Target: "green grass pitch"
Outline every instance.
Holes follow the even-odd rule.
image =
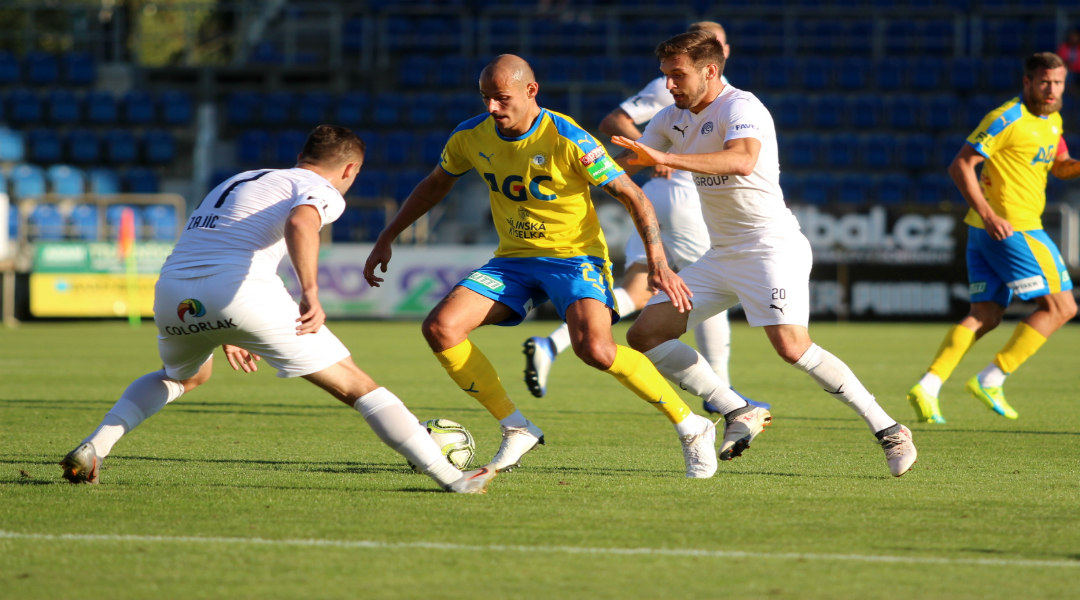
[[[522,384],[522,340],[549,331],[548,321],[476,331],[472,339],[491,358],[520,409],[545,430],[548,443],[525,458],[522,468],[496,478],[485,497],[446,495],[378,441],[357,414],[302,380],[279,380],[265,363],[256,375],[233,373],[220,354],[210,383],[169,406],[119,443],[105,463],[99,486],[74,486],[62,481],[57,461],[91,431],[130,380],[158,366],[153,326],[106,323],[29,323],[0,335],[0,598],[620,598],[1063,598],[1080,596],[1080,407],[1077,402],[1080,329],[1069,324],[1006,384],[1019,421],[1002,419],[965,394],[962,383],[988,362],[1013,329],[1010,322],[977,344],[942,391],[945,425],[915,424],[904,396],[928,363],[948,324],[813,324],[814,340],[846,361],[891,414],[911,427],[921,458],[903,478],[890,477],[881,451],[860,419],[774,355],[763,334],[739,322],[733,325],[732,377],[741,393],[773,404],[774,423],[742,458],[722,466],[710,480],[685,480],[679,441],[665,418],[606,375],[589,369],[568,353],[555,363],[547,398],[533,399]],[[498,448],[498,427],[484,410],[455,387],[423,344],[417,323],[332,322],[359,365],[400,396],[419,418],[448,417],[470,427],[483,462]]]

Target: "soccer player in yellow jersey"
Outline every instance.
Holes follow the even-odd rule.
[[[1070,157],[1062,135],[1061,108],[1067,70],[1059,57],[1052,53],[1035,53],[1025,61],[1022,93],[986,115],[949,166],[949,172],[970,207],[965,220],[969,227],[967,258],[971,303],[969,314],[949,330],[926,374],[908,393],[908,399],[923,422],[944,423],[938,400],[940,389],[973,343],[998,325],[1013,297],[1036,302],[1036,310],[1020,321],[1010,339],[986,368],[966,382],[966,390],[1002,417],[1017,419],[1017,412],[1006,402],[1002,388],[1006,377],[1033,355],[1051,334],[1074,317],[1077,311],[1070,278],[1059,251],[1042,228],[1041,216],[1046,204],[1045,189],[1048,173],[1065,180],[1080,176],[1080,162]],[[981,163],[981,175],[975,172]]]
[[[650,285],[671,295],[680,310],[690,309],[688,288],[667,264],[653,208],[647,198],[590,134],[568,117],[539,107],[536,97],[539,87],[527,62],[515,55],[500,55],[482,70],[478,84],[487,112],[461,123],[449,136],[437,167],[417,185],[376,241],[364,268],[368,284],[377,287],[383,280],[374,274],[377,266],[385,273],[393,241],[403,230],[443,199],[461,175],[474,170],[489,186],[492,217],[501,241],[493,259],[462,280],[431,312],[422,325],[423,335],[452,380],[480,403],[501,423],[503,440],[489,467],[503,472],[518,465],[522,456],[544,441],[542,430],[525,418],[510,399],[491,363],[467,337],[478,326],[492,324],[508,326],[519,324],[531,308],[550,298],[569,326],[573,350],[586,364],[607,372],[667,416],[682,441],[687,477],[708,478],[716,472],[715,427],[710,420],[694,415],[644,355],[614,342],[610,325],[617,319],[607,249],[588,190],[598,184],[627,207],[646,246]]]

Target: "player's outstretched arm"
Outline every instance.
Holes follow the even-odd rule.
[[[294,267],[301,290],[300,309],[301,313],[297,319],[297,335],[317,332],[325,321],[325,314],[318,299],[318,257],[320,241],[319,236],[322,220],[317,208],[310,205],[301,205],[292,209],[286,221],[284,236],[290,259]]]
[[[1063,137],[1059,143],[1059,149],[1051,168],[1051,173],[1056,177],[1063,180],[1077,178],[1080,174],[1080,160],[1072,159],[1070,155],[1066,144]]]
[[[385,273],[392,255],[392,243],[404,230],[444,199],[457,180],[440,167],[436,167],[429,175],[419,182],[402,204],[398,211],[380,234],[365,263],[364,276],[369,285],[378,288],[384,279],[375,275],[375,267],[379,267],[382,273]]]
[[[661,238],[659,225],[652,204],[641,190],[626,174],[622,174],[603,186],[605,191],[615,198],[627,208],[644,243],[649,271],[649,282],[653,289],[664,291],[672,301],[674,307],[681,312],[691,309],[690,290],[682,280],[668,265]]]
[[[745,176],[751,174],[756,166],[762,143],[756,138],[739,138],[725,142],[723,149],[715,152],[692,154],[677,154],[660,151],[636,141],[620,136],[613,136],[611,142],[631,151],[636,155],[627,159],[620,158],[619,163],[623,164],[624,159],[628,165],[643,167],[651,167],[659,165],[681,170],[714,175],[740,175]]]

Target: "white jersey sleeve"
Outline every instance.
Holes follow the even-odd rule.
[[[319,211],[322,225],[332,222],[344,213],[345,203],[343,197],[325,178],[307,169],[294,168],[251,171],[238,174],[215,187],[192,212],[175,248],[162,267],[162,275],[194,277],[230,270],[244,270],[250,275],[273,276],[281,260],[287,253],[284,236],[285,222],[294,206],[311,205]]]

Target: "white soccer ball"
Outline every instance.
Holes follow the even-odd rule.
[[[447,418],[435,418],[422,423],[449,462],[459,469],[465,470],[472,465],[475,454],[475,442],[469,431],[461,424]],[[417,471],[417,466],[410,464],[413,469]]]

